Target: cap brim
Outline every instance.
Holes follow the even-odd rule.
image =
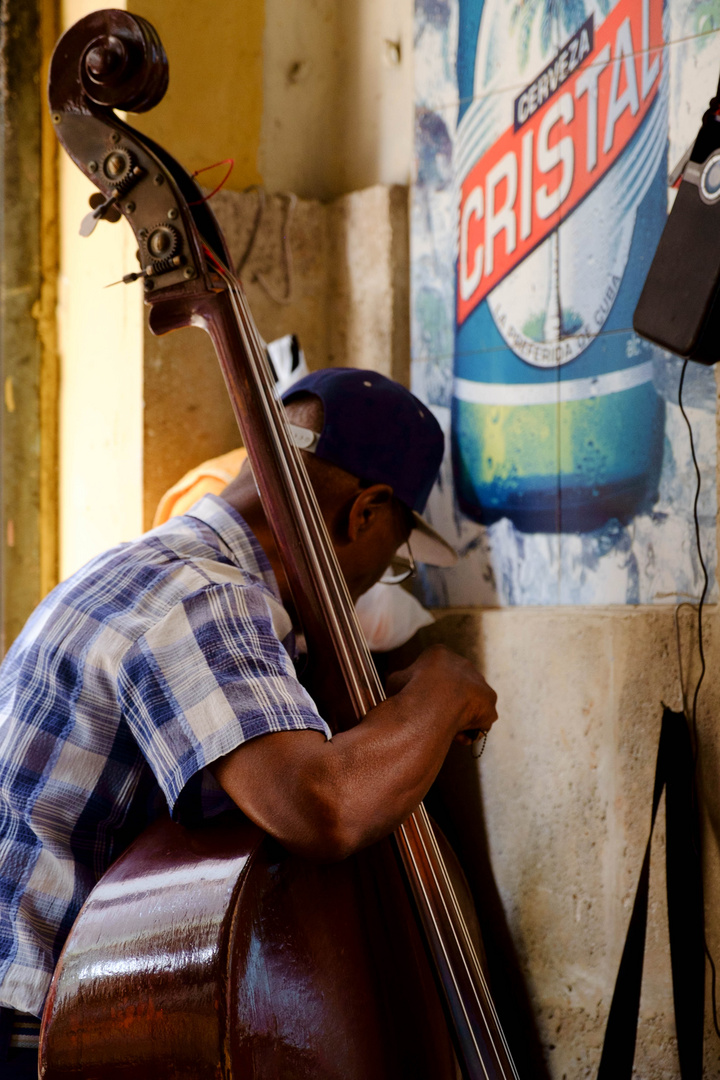
[[[413,511],[414,528],[409,537],[409,543],[414,559],[418,562],[441,567],[451,567],[457,563],[458,555],[454,548],[416,512]],[[398,554],[402,554],[402,547]]]

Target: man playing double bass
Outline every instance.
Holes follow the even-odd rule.
[[[425,796],[454,740],[469,741],[469,732],[487,731],[496,718],[495,694],[470,663],[436,645],[391,680],[390,695],[355,727],[334,737],[296,676],[292,600],[250,468],[246,466],[220,497],[206,496],[184,515],[98,557],[53,591],[31,617],[0,668],[0,1068],[4,1080],[37,1076],[37,1024],[60,950],[85,898],[110,863],[163,810],[186,824],[200,823],[234,804],[292,852],[318,860],[339,860],[395,830]],[[300,380],[285,397],[289,420],[300,433],[310,478],[353,601],[381,579],[404,544],[419,561],[447,564],[453,553],[420,516],[443,457],[443,434],[431,413],[405,389],[374,372],[331,368]]]

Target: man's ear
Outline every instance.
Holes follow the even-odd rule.
[[[390,505],[393,495],[393,488],[386,484],[374,484],[362,490],[355,498],[348,513],[347,526],[348,540],[354,541],[375,527],[384,517],[384,510]]]

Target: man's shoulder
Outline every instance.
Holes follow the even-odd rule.
[[[111,667],[120,660],[123,652],[190,596],[222,586],[258,589],[273,597],[264,580],[239,563],[236,555],[214,528],[198,517],[185,514],[135,539],[120,544],[96,557],[55,588],[31,616],[7,657],[5,671],[23,655],[39,652],[74,655],[86,660],[94,653],[100,653]]]
[[[55,604],[86,612],[104,621],[123,612],[143,611],[149,616],[158,602],[163,608],[175,602],[175,598],[204,587],[218,580],[247,575],[237,564],[214,532],[197,519],[186,515],[129,541],[120,544],[96,557],[57,587],[48,599]]]

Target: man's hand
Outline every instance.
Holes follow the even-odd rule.
[[[386,682],[389,696],[395,695],[415,681],[417,691],[440,699],[438,705],[447,709],[450,715],[457,717],[459,725],[455,735],[456,740],[468,746],[479,731],[488,731],[497,718],[496,704],[497,695],[481,674],[470,662],[439,643],[429,648],[409,667],[391,674]]]
[[[453,740],[472,741],[468,732],[489,729],[496,719],[496,694],[469,662],[439,644],[427,650],[408,668],[391,676],[389,698],[370,711],[358,725],[328,741],[317,731],[280,732],[259,737],[237,748],[212,766],[218,780],[244,813],[291,850],[306,856],[329,860],[342,858],[392,832],[408,817],[425,795],[438,772]]]

